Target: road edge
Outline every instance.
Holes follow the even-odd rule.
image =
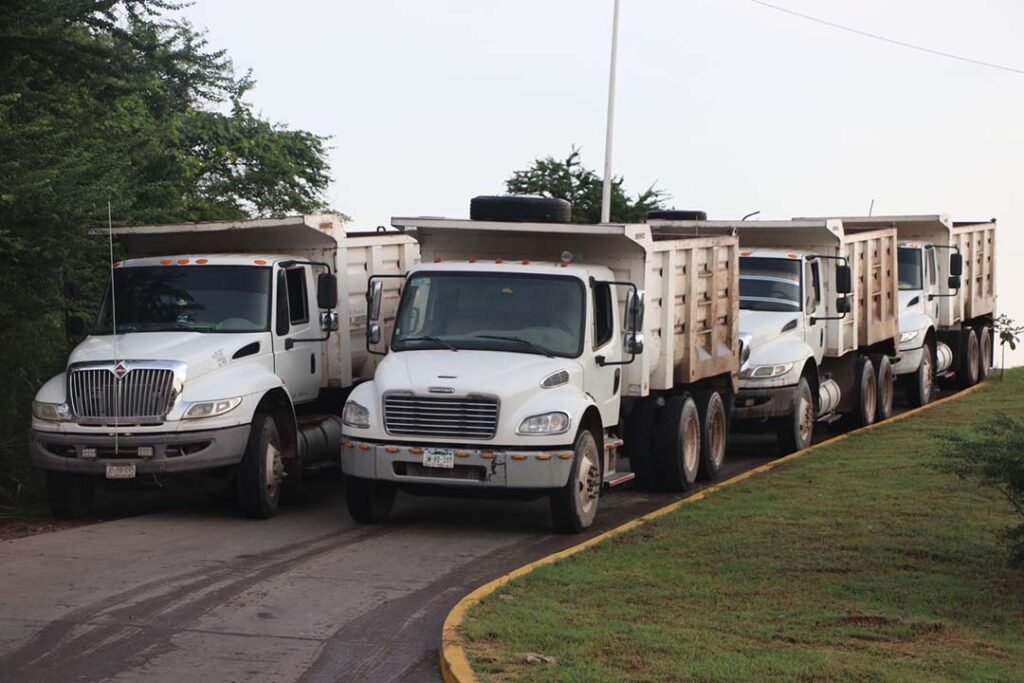
[[[852,435],[872,430],[915,415],[924,411],[964,397],[984,387],[984,382],[972,387],[917,408],[912,409],[883,421],[836,436],[797,452],[766,463],[629,521],[578,544],[533,561],[480,586],[465,596],[450,610],[443,623],[439,663],[442,680],[446,683],[477,683],[478,679],[470,666],[460,638],[460,628],[469,608],[514,579],[532,572],[539,567],[545,566],[576,554],[608,539],[622,534],[653,520],[671,513],[685,505],[695,503],[722,489],[771,470],[776,467],[848,438]]]

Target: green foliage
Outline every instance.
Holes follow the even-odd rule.
[[[37,386],[61,369],[69,349],[64,332],[65,308],[72,303],[88,315],[99,298],[107,274],[106,236],[91,232],[106,225],[109,200],[115,225],[233,218],[322,209],[329,177],[324,138],[304,131],[293,131],[260,118],[243,99],[253,81],[235,75],[230,60],[177,15],[179,4],[162,0],[8,0],[0,5],[0,258],[4,264],[0,272],[0,349],[0,497],[13,497],[9,492],[31,490],[25,438],[30,403]],[[64,279],[78,281],[81,302],[65,302],[62,293]]]
[[[1001,314],[996,316],[993,322],[993,327],[1000,340],[1001,358],[1000,378],[1004,377],[1005,369],[1005,355],[1007,344],[1011,350],[1015,350],[1021,336],[1024,335],[1024,325],[1018,325],[1015,321],[1005,314]]]
[[[1024,419],[1015,415],[997,415],[985,419],[976,430],[968,432],[952,432],[944,434],[942,443],[943,451],[947,458],[941,469],[953,472],[962,478],[975,480],[998,491],[1019,515],[1024,518]],[[1010,549],[1011,562],[1024,566],[1024,519],[1020,523],[1007,531],[1005,537]]]
[[[517,171],[505,182],[508,193],[551,197],[566,199],[572,203],[572,220],[576,223],[594,224],[600,222],[603,181],[599,174],[582,166],[579,148],[573,147],[566,160],[558,160],[550,156],[543,159],[537,159],[530,168]],[[631,200],[623,189],[623,178],[613,178],[610,214],[612,222],[645,222],[647,211],[660,208],[667,197],[666,193],[652,185]]]

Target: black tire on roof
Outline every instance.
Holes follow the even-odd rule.
[[[563,199],[544,197],[511,195],[513,196],[478,196],[471,199],[470,220],[512,222],[557,223],[569,223],[571,219],[571,203]]]

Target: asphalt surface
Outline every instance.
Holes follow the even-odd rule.
[[[452,606],[475,587],[525,563],[576,543],[683,496],[635,491],[628,485],[603,494],[596,524],[586,535],[568,536],[552,532],[546,501],[522,502],[400,496],[388,523],[370,527],[353,524],[345,510],[340,477],[326,476],[304,485],[304,500],[284,507],[277,518],[265,521],[240,520],[233,508],[214,497],[184,501],[169,497],[144,504],[139,515],[0,543],[0,680],[29,681],[438,681],[438,644],[443,620]],[[731,439],[723,480],[779,456],[774,438],[741,436]],[[816,442],[832,434],[817,428]],[[114,496],[107,504],[124,504]]]

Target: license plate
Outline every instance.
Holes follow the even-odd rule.
[[[131,463],[127,464],[106,464],[106,479],[133,479],[136,475],[136,467],[135,463]]]
[[[425,449],[423,455],[423,467],[454,469],[454,450],[450,449]]]

